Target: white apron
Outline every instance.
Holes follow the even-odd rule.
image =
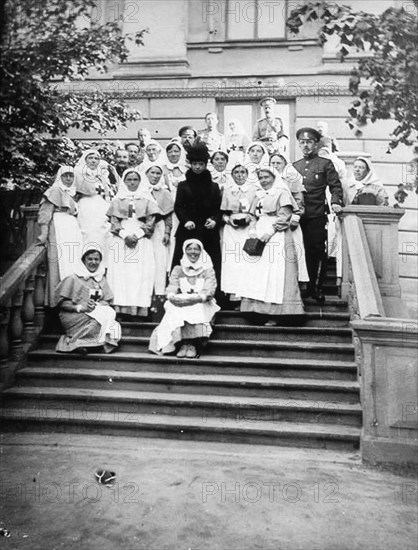
[[[167,276],[167,268],[169,253],[169,246],[165,246],[163,243],[163,239],[165,232],[165,225],[164,220],[161,220],[155,224],[154,232],[151,238],[154,253],[155,269],[154,290],[156,295],[164,295],[166,286]]]
[[[110,241],[110,224],[106,214],[109,208],[109,203],[101,195],[97,194],[92,196],[85,196],[81,197],[78,203],[78,219],[83,239],[83,245],[94,244],[98,245],[102,252],[104,265],[107,266],[108,258],[108,252]]]
[[[239,295],[236,293],[238,282],[245,274],[246,262],[248,257],[243,251],[244,243],[248,237],[249,227],[234,228],[227,224],[223,227],[222,240],[222,259],[221,282],[221,289],[224,293]]]
[[[82,234],[76,217],[64,212],[55,212],[53,215],[53,221],[55,232],[58,265],[60,281],[73,273],[80,267],[82,251]]]
[[[156,330],[156,346],[158,351],[168,347],[174,349],[173,340],[173,333],[180,328],[184,326],[186,322],[191,325],[206,324],[205,336],[208,337],[212,331],[210,325],[211,321],[215,313],[221,309],[214,300],[189,306],[181,307],[176,306],[167,300],[165,304],[165,314],[160,324]],[[191,289],[196,293],[200,292],[204,284],[204,279],[197,278],[195,285],[191,285],[186,278],[181,278],[180,283],[182,294],[188,294]]]
[[[104,344],[106,341],[106,336],[109,335],[111,339],[118,341],[121,337],[121,329],[120,325],[116,320],[116,313],[114,309],[107,305],[106,306],[98,304],[93,311],[86,313],[90,317],[96,320],[101,326],[97,344],[100,345]]]
[[[304,246],[303,235],[302,231],[299,225],[296,229],[292,231],[292,234],[298,260],[298,280],[301,282],[309,282],[309,277],[306,264],[305,250]]]
[[[149,238],[141,237],[134,248],[128,248],[121,237],[112,236],[109,252],[109,260],[107,280],[114,295],[114,305],[121,306],[150,307],[152,298],[155,274],[155,265],[153,245]],[[122,228],[139,236],[144,235],[141,224],[137,218],[122,219]]]
[[[237,286],[236,294],[243,298],[248,298],[268,303],[279,304],[283,303],[286,258],[286,251],[284,246],[285,240],[285,232],[276,232],[266,245],[264,249],[261,257],[248,256],[244,251],[245,262],[242,275]],[[277,216],[262,215],[257,222],[256,226],[257,238],[263,236],[277,220]]]

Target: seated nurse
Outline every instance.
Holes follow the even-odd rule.
[[[214,299],[217,284],[212,262],[199,239],[190,239],[183,243],[183,256],[179,264],[173,268],[166,292],[165,314],[161,322],[152,333],[149,346],[151,352],[162,354],[172,353],[177,349],[177,357],[184,358],[193,358],[197,357],[203,342],[207,340],[212,332],[211,321],[216,312],[220,309]]]
[[[56,351],[66,353],[76,352],[82,354],[87,354],[89,350],[111,352],[116,348],[121,337],[121,328],[116,319],[116,312],[111,306],[113,299],[113,295],[106,280],[104,268],[102,264],[102,255],[96,246],[90,246],[82,256],[82,266],[75,268],[75,273],[65,278],[57,287],[57,301],[60,312],[59,314],[61,322],[66,334],[61,336],[56,347]]]

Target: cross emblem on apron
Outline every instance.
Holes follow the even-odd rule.
[[[135,211],[135,203],[132,201],[130,201],[128,207],[128,218],[132,218]]]
[[[96,184],[96,192],[100,195],[104,196],[105,194],[105,190],[103,185],[101,184],[103,183],[100,183]]]
[[[95,301],[99,301],[102,296],[102,292],[101,289],[91,289],[89,293],[89,297]]]
[[[255,212],[258,218],[259,216],[260,218],[262,211],[262,201],[260,200],[257,205],[255,211]]]

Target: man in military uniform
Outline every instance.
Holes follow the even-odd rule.
[[[341,182],[332,162],[318,156],[317,151],[321,136],[317,130],[312,128],[301,128],[296,135],[304,158],[292,164],[303,177],[303,182],[306,190],[305,199],[305,215],[300,219],[300,224],[303,234],[308,273],[310,278],[308,293],[319,302],[324,302],[324,297],[322,293],[322,286],[326,274],[327,252],[327,215],[329,211],[325,193],[327,185],[331,193],[331,209],[336,214],[341,213],[343,202],[343,194]]]
[[[272,97],[268,97],[261,100],[260,104],[263,108],[265,116],[264,118],[258,119],[253,132],[253,140],[256,141],[262,140],[264,138],[273,131],[279,138],[283,133],[283,122],[281,118],[274,117],[274,105],[276,104],[276,100]]]

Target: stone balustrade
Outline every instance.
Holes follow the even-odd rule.
[[[13,265],[1,279],[0,298],[0,389],[12,385],[15,370],[43,326],[45,317],[44,309],[46,266],[46,248],[33,244]]]
[[[349,301],[353,328],[363,413],[363,424],[361,440],[362,460],[372,464],[402,464],[409,465],[418,463],[418,351],[418,325],[416,320],[408,319],[406,306],[402,303],[399,279],[397,242],[398,224],[404,210],[387,207],[351,206],[343,209],[343,273],[342,296]]]

